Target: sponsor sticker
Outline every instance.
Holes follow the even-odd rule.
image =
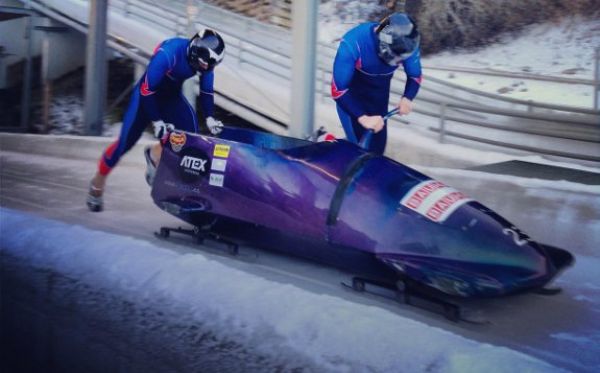
[[[226,168],[227,162],[227,160],[226,159],[214,158],[212,162],[211,169],[215,171],[219,171],[224,172]]]
[[[224,175],[222,174],[215,173],[211,173],[209,179],[209,185],[220,187],[223,187],[224,183]]]
[[[440,223],[444,221],[457,209],[464,204],[472,200],[463,193],[436,180],[428,180],[420,183],[415,186],[401,199],[400,204],[422,215],[435,222]]]
[[[187,155],[181,159],[180,166],[184,168],[188,172],[198,175],[206,172],[206,165],[208,160]]]
[[[213,156],[218,157],[224,158],[228,158],[230,150],[230,146],[229,145],[221,144],[216,144],[214,149]]]
[[[207,178],[211,169],[211,161],[207,154],[201,150],[193,147],[186,147],[179,153],[178,166],[179,174],[182,181],[189,183],[195,182],[201,178]]]
[[[180,133],[174,132],[170,134],[170,136],[169,140],[172,148],[175,152],[179,152],[185,144],[187,140],[185,133]]]

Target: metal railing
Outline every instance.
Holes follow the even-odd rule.
[[[168,8],[164,2],[151,0],[113,0],[110,4],[110,10],[118,12],[125,16],[145,22],[183,36],[200,26],[217,29],[227,42],[230,55],[237,59],[238,64],[250,65],[268,75],[274,75],[282,79],[291,80],[291,36],[289,30],[279,27],[262,23],[250,18],[198,1],[177,0],[169,3]],[[548,104],[505,97],[467,88],[426,75],[427,84],[423,85],[418,100],[438,108],[437,110],[422,110],[417,108],[415,112],[440,120],[439,132],[444,134],[444,122],[448,120],[478,126],[500,127],[499,123],[494,123],[485,116],[489,114],[509,119],[520,118],[547,124],[551,127],[562,126],[562,130],[552,130],[506,127],[506,131],[518,133],[566,139],[573,137],[580,141],[598,142],[598,136],[594,129],[600,130],[600,111],[591,109],[579,108]],[[322,99],[328,96],[335,50],[332,46],[319,42],[318,51],[317,92]],[[134,54],[147,56],[150,51],[133,52],[131,47],[120,37],[111,39],[108,45],[130,56]],[[588,126],[592,130],[580,136],[566,136],[560,134],[568,131],[571,126]],[[392,94],[401,96],[404,86],[404,79],[398,76],[393,79]],[[516,149],[519,145],[508,142],[502,146]],[[481,120],[474,120],[464,113],[469,113]],[[269,112],[260,114],[269,117]],[[539,153],[544,153],[544,149],[539,148]],[[44,3],[39,0],[32,3]],[[470,136],[464,132],[465,138]]]
[[[530,80],[534,80],[558,83],[589,85],[595,85],[594,79],[576,78],[563,77],[521,72],[512,72],[499,70],[468,67],[450,66],[442,66],[424,65],[424,69],[454,72],[459,72],[471,74],[494,76]]]

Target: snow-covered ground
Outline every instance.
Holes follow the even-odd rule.
[[[0,208],[2,258],[4,263],[21,262],[32,270],[50,270],[94,289],[104,289],[133,303],[133,308],[151,307],[168,314],[178,309],[186,309],[192,319],[184,322],[204,325],[197,334],[212,333],[218,341],[236,341],[267,360],[280,361],[285,371],[299,365],[320,371],[363,372],[429,371],[434,372],[554,372],[562,370],[543,361],[510,349],[474,341],[426,324],[403,317],[380,308],[353,303],[333,296],[311,293],[292,285],[278,283],[228,267],[199,254],[177,253],[140,240],[92,230],[45,219],[6,208]],[[599,341],[582,339],[565,332],[554,337],[585,345]],[[583,274],[588,281],[597,284],[597,280]]]
[[[490,69],[501,71],[530,73],[556,77],[593,79],[594,73],[594,57],[595,49],[600,47],[600,19],[586,19],[579,17],[572,17],[556,23],[552,22],[541,24],[531,25],[516,33],[503,35],[498,42],[478,50],[460,50],[444,52],[426,58],[425,63],[431,65],[468,67]]]
[[[429,69],[425,67],[462,67],[493,70],[495,71],[534,74],[561,78],[577,78],[594,80],[595,49],[600,47],[600,19],[586,20],[576,17],[557,23],[548,23],[530,26],[515,35],[504,35],[499,42],[475,51],[458,50],[445,52],[422,58],[426,74],[470,88],[514,98],[558,105],[592,108],[594,104],[594,86],[585,84],[571,84],[516,78],[503,77]]]
[[[336,44],[345,32],[354,26],[362,22],[371,21],[375,21],[375,19],[369,19],[374,12],[384,12],[385,8],[376,2],[345,0],[333,0],[320,3],[318,11],[319,22],[318,29],[318,38],[320,42],[327,44]]]

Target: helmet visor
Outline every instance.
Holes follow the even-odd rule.
[[[215,53],[209,48],[203,47],[199,47],[193,61],[197,66],[193,66],[196,70],[205,71],[209,71],[213,69],[217,65],[220,63],[219,56]]]
[[[221,62],[224,56],[224,44],[218,35],[213,32],[206,31],[202,38],[195,36],[191,41],[188,52],[188,59],[191,67],[197,71],[210,71]]]
[[[396,66],[411,56],[419,46],[420,35],[415,38],[405,37],[398,38],[392,43],[388,43],[384,34],[380,34],[379,37],[378,53],[380,58],[389,65]]]

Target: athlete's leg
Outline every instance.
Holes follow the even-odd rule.
[[[373,135],[369,149],[372,152],[383,155],[383,154],[385,150],[387,138],[387,126],[386,124],[381,131]]]
[[[91,182],[90,195],[100,197],[104,189],[108,175],[120,159],[139,139],[148,123],[148,119],[141,109],[140,104],[140,100],[139,89],[134,89],[128,109],[124,117],[120,135],[118,139],[105,149],[98,163],[98,168],[96,173]]]
[[[362,135],[364,131],[361,131],[362,126],[358,123],[356,119],[354,118],[338,105],[336,105],[338,115],[346,136],[347,140],[353,143],[358,144]],[[358,126],[359,128],[354,124],[355,121]]]

